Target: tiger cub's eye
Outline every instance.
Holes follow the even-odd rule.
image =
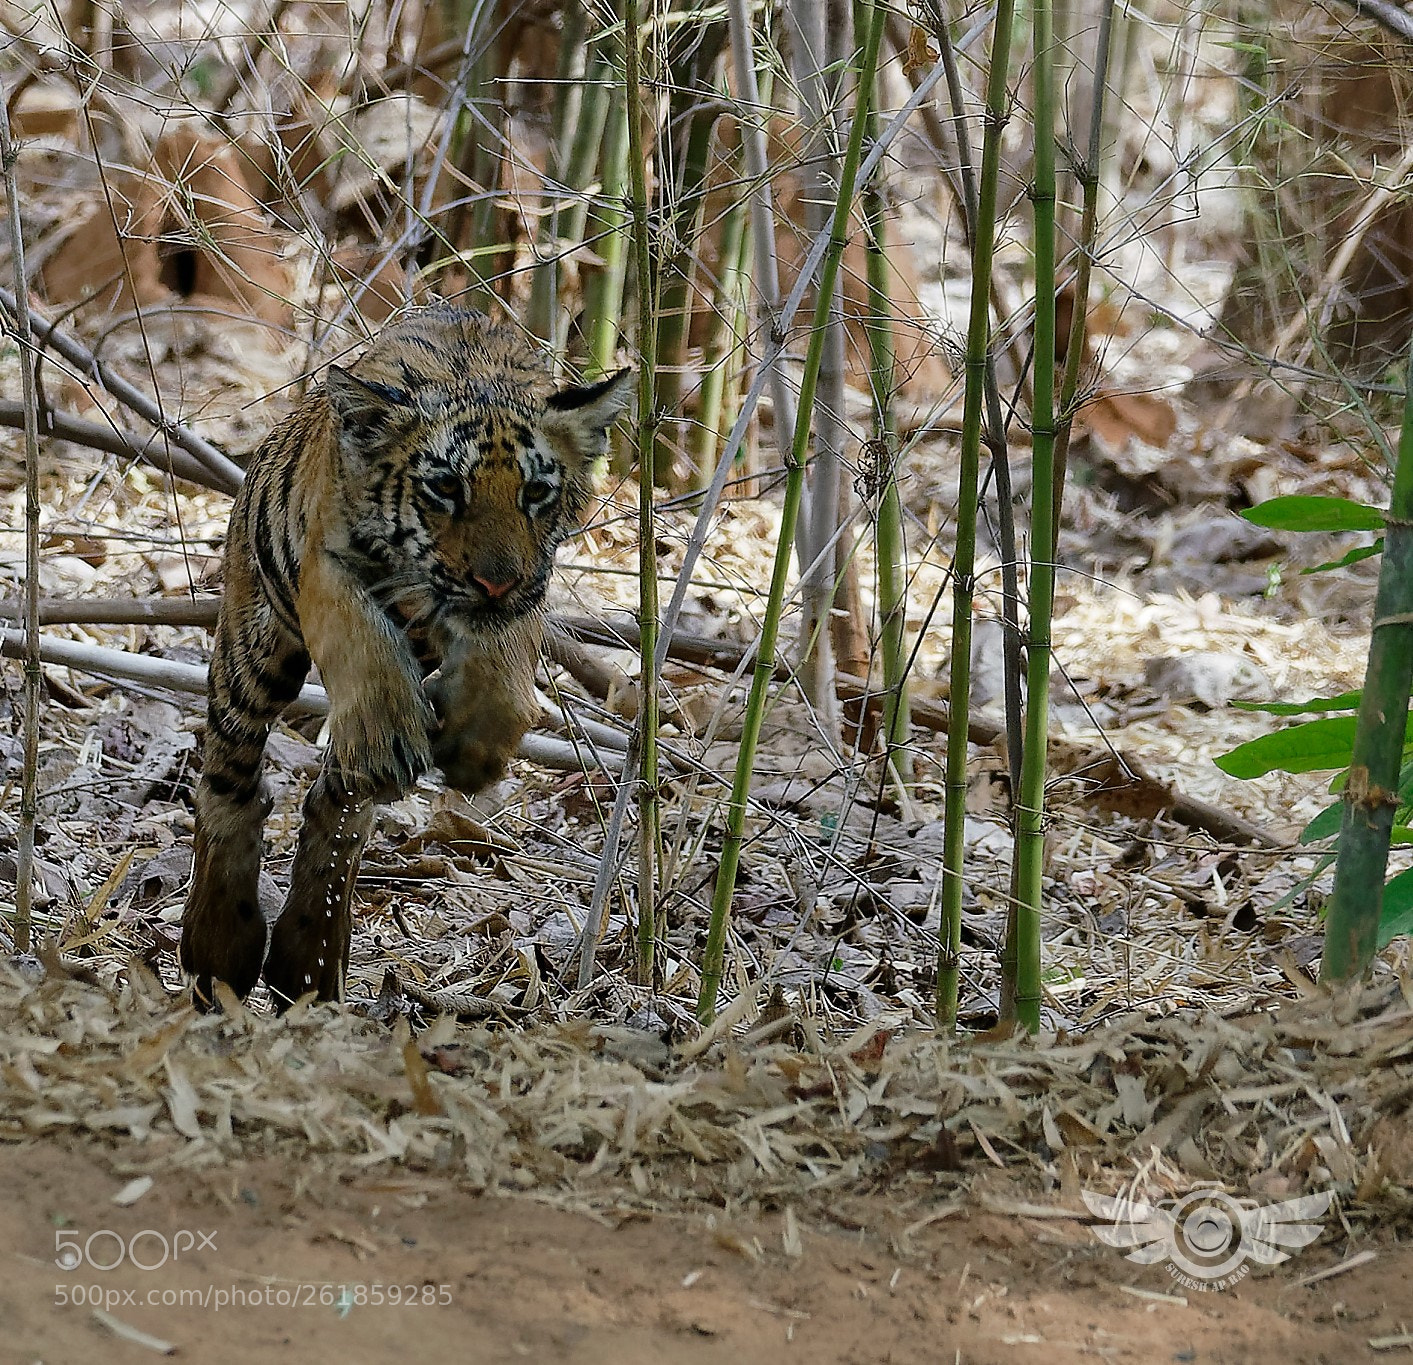
[[[462,480],[455,475],[447,473],[433,476],[426,481],[425,486],[430,493],[439,499],[453,504],[457,502],[462,492],[463,487]]]
[[[544,479],[535,478],[528,481],[524,486],[524,498],[527,505],[534,506],[549,501],[555,494],[557,490],[554,484]]]

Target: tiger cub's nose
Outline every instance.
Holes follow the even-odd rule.
[[[504,596],[517,586],[520,581],[520,577],[515,575],[500,580],[473,574],[473,580],[484,590],[488,597],[494,600]]]

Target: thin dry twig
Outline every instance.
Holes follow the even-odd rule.
[[[17,839],[16,893],[13,941],[16,952],[28,952],[32,903],[35,832],[38,804],[38,760],[41,679],[38,608],[39,596],[39,426],[37,385],[31,323],[25,281],[24,246],[16,171],[18,151],[11,139],[9,118],[5,100],[0,96],[0,160],[9,212],[10,245],[18,302],[12,310],[21,366],[25,443],[25,547],[24,626],[21,656],[24,662],[22,791]]]

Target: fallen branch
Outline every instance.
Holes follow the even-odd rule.
[[[1257,825],[1219,806],[1182,794],[1148,776],[1145,766],[1139,760],[1116,750],[1111,753],[1117,768],[1163,791],[1162,805],[1174,820],[1190,828],[1203,831],[1224,842],[1272,848],[1282,845]],[[668,650],[670,657],[732,673],[754,654],[753,646],[735,646],[711,638],[678,632],[673,635]],[[556,628],[571,638],[590,643],[626,649],[637,648],[637,623],[630,620],[607,622],[584,617],[555,618]],[[841,701],[862,701],[869,710],[881,708],[884,694],[863,680],[840,672],[834,681]],[[948,727],[948,708],[916,698],[911,703],[911,720],[925,729],[945,733]],[[1004,736],[1002,724],[974,716],[968,723],[968,742],[983,746],[993,745]],[[779,664],[774,674],[778,681],[788,681],[792,675],[787,665]]]
[[[127,681],[172,691],[205,696],[207,689],[207,670],[202,666],[144,656],[79,642],[40,637],[39,654],[41,661],[52,666],[67,667],[120,682]],[[582,772],[587,758],[582,749],[569,741],[532,733],[521,740],[518,755],[545,768]],[[328,693],[319,685],[307,684],[289,709],[309,715],[328,715],[329,709]],[[25,649],[23,632],[0,629],[0,656],[23,660]],[[615,753],[599,766],[615,772],[619,756]]]
[[[39,621],[41,625],[71,624],[90,625],[154,625],[215,627],[220,604],[220,598],[176,598],[166,599],[120,598],[71,599],[45,598],[39,602]],[[0,602],[0,620],[18,620],[21,616],[20,604],[13,602]]]
[[[702,636],[679,631],[674,633],[668,645],[667,657],[733,674],[754,656],[754,645],[741,646]],[[585,643],[629,650],[638,649],[638,624],[631,620],[608,622],[586,617],[554,617],[553,626],[567,637]],[[870,708],[882,706],[883,693],[863,679],[850,674],[838,673],[835,678],[836,690],[841,701],[864,701]],[[946,708],[918,700],[914,705],[917,721],[926,728],[945,732],[948,724]],[[967,736],[972,743],[983,745],[993,744],[1003,731],[1001,725],[982,720],[972,720]],[[777,682],[789,682],[794,671],[787,662],[778,662],[772,675]]]
[[[206,696],[208,671],[203,666],[130,653],[126,651],[50,637],[40,637],[40,658],[43,663],[100,675],[119,681],[131,681],[168,690]],[[292,707],[306,714],[323,715],[328,713],[328,698],[323,688],[312,684],[304,686]],[[0,654],[10,658],[20,657],[22,638],[20,631],[0,630]]]
[[[1225,809],[1175,791],[1170,788],[1172,803],[1168,811],[1174,820],[1188,827],[1209,833],[1221,841],[1267,848],[1279,848],[1284,846],[1258,826]]]
[[[593,696],[606,703],[612,697],[616,698],[615,708],[631,720],[636,710],[636,685],[626,672],[612,663],[597,657],[584,648],[585,642],[570,638],[552,624],[544,638],[544,652],[547,658],[562,667]]]
[[[215,624],[220,599],[43,599],[39,605],[40,624],[135,624],[209,627]],[[205,668],[75,642],[48,639],[40,643],[43,662],[181,691],[205,695]],[[1173,819],[1190,828],[1201,830],[1224,842],[1274,848],[1280,844],[1258,826],[1225,809],[1166,788],[1170,798],[1166,807]],[[734,672],[754,651],[750,648],[679,631],[669,643],[669,658],[726,672]],[[586,617],[554,617],[552,630],[568,640],[628,650],[638,649],[637,623],[629,620],[609,622]],[[548,768],[579,770],[584,766],[572,744],[534,734],[522,741],[521,756]],[[882,708],[883,694],[859,678],[838,673],[836,683],[841,700],[863,702],[870,711]],[[564,713],[568,728],[611,748],[614,768],[626,738],[618,732]],[[914,698],[913,721],[924,729],[945,733],[948,725],[947,707]],[[970,743],[992,746],[1004,733],[1001,724],[973,716],[967,729]],[[302,692],[299,706],[310,714],[327,714],[327,698],[322,689],[312,685]],[[17,602],[0,602],[0,620],[21,620],[23,611]],[[19,658],[19,632],[5,631],[3,654]],[[1139,760],[1117,751],[1115,760],[1129,772],[1145,772]],[[674,766],[698,766],[684,755],[672,751]],[[789,668],[782,663],[776,670],[777,680],[789,681]],[[153,670],[171,670],[158,677]]]
[[[1373,19],[1389,31],[1409,41],[1413,41],[1413,16],[1397,5],[1384,0],[1345,0],[1354,10]]]
[[[231,491],[200,462],[182,450],[159,443],[155,434],[146,444],[124,431],[43,407],[39,415],[41,436],[50,436],[127,459],[144,461],[170,475],[219,492]],[[23,430],[24,422],[23,404],[10,401],[0,401],[0,426]]]
[[[141,417],[202,465],[211,475],[220,491],[235,493],[243,481],[243,470],[212,443],[181,423],[168,417],[157,400],[143,392],[97,358],[86,346],[31,309],[35,343],[39,347],[53,350],[81,373],[93,379],[117,400]],[[13,317],[18,317],[20,306],[14,294],[0,287],[0,305]]]
[[[576,711],[555,702],[537,688],[536,695],[541,707],[544,719],[552,723],[552,728],[561,729],[593,746],[601,746],[618,754],[626,753],[629,740],[628,734],[602,722],[580,715]]]
[[[69,599],[45,598],[39,604],[40,624],[215,626],[220,599]],[[638,625],[635,621],[609,622],[593,618],[553,616],[546,640],[546,654],[580,679],[590,691],[604,697],[581,672],[587,672],[583,658],[572,649],[574,642],[626,650],[639,649]],[[752,656],[754,649],[684,632],[675,632],[668,646],[668,658],[731,673]],[[842,701],[866,700],[870,706],[881,705],[882,695],[856,676],[839,674],[836,682]],[[946,708],[918,700],[917,719],[927,729],[946,730]],[[1000,733],[1000,727],[980,719],[969,726],[970,741],[982,745],[993,743]],[[594,676],[595,683],[611,678],[632,691],[632,679],[610,666],[600,666],[603,672]],[[15,602],[0,602],[0,620],[20,620],[21,607]],[[779,663],[774,674],[777,681],[788,682],[792,676],[789,664]]]

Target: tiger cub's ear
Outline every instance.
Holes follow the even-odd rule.
[[[617,417],[628,408],[635,380],[633,372],[626,368],[595,384],[570,386],[556,392],[548,399],[542,423],[545,433],[565,456],[575,457],[586,464],[606,453],[608,429]]]
[[[390,384],[362,379],[343,367],[331,364],[326,371],[324,389],[337,420],[340,451],[347,457],[356,461],[378,452],[407,431],[417,418],[415,406],[407,393]]]

